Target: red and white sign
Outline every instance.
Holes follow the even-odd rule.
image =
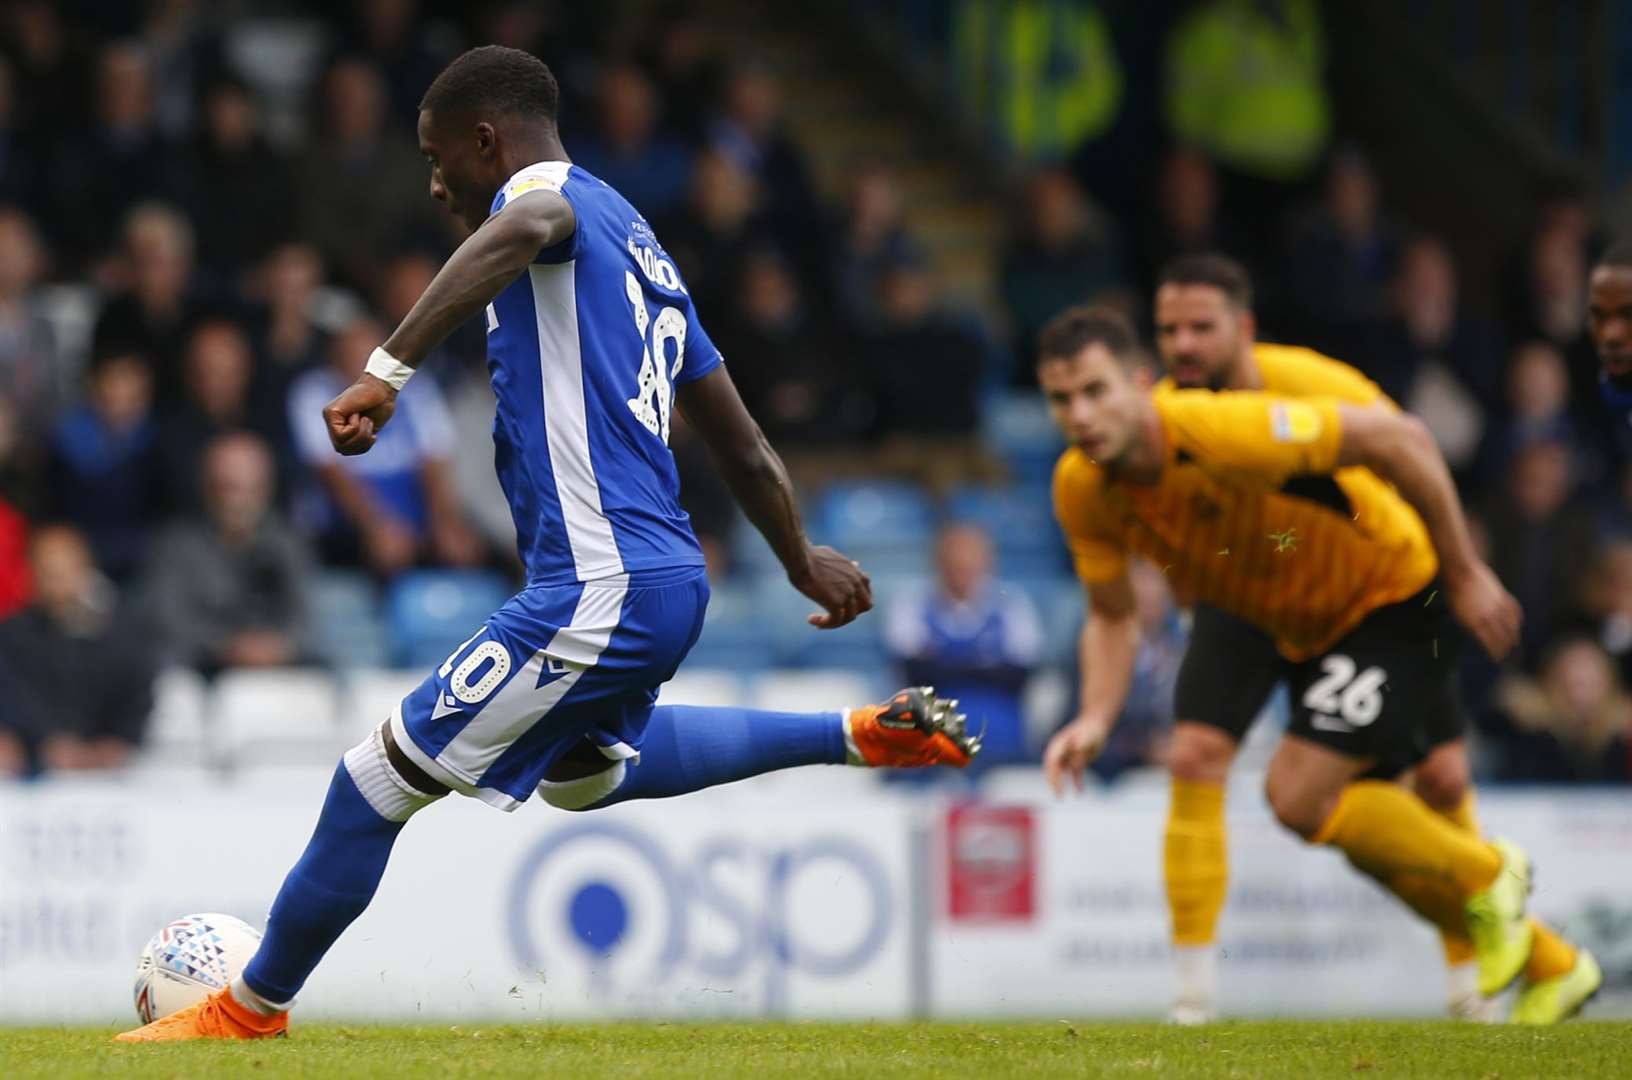
[[[970,803],[957,806],[948,811],[945,830],[948,913],[951,921],[989,923],[1030,922],[1036,915],[1037,877],[1037,848],[1034,812],[1027,807],[991,806]]]

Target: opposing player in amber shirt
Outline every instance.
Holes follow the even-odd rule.
[[[1538,935],[1524,911],[1529,859],[1516,845],[1485,842],[1443,818],[1398,781],[1425,752],[1423,715],[1456,706],[1452,615],[1496,657],[1511,649],[1520,621],[1519,607],[1475,553],[1447,468],[1422,424],[1390,407],[1253,392],[1174,391],[1154,395],[1131,326],[1106,309],[1077,308],[1058,316],[1040,338],[1039,380],[1054,417],[1073,445],[1056,469],[1055,504],[1093,608],[1083,639],[1084,712],[1051,740],[1044,766],[1055,789],[1080,772],[1102,744],[1126,693],[1138,635],[1122,633],[1132,598],[1125,571],[1128,555],[1143,554],[1165,569],[1182,599],[1207,601],[1251,622],[1274,639],[1288,666],[1296,713],[1267,773],[1267,799],[1281,822],[1311,842],[1335,846],[1424,917],[1467,934],[1476,949],[1481,995],[1493,997],[1522,974]],[[1355,466],[1372,473],[1337,474]]]
[[[1291,668],[1271,637],[1249,622],[1211,605],[1196,604],[1174,695],[1174,722],[1166,761],[1171,777],[1171,801],[1164,832],[1163,864],[1177,986],[1168,1017],[1176,1023],[1199,1024],[1217,1016],[1218,925],[1229,883],[1225,798],[1227,777],[1239,745]],[[1162,268],[1154,301],[1156,347],[1167,376],[1155,387],[1158,395],[1175,389],[1258,390],[1299,397],[1331,397],[1350,404],[1394,407],[1377,385],[1351,366],[1306,348],[1257,342],[1250,276],[1240,264],[1220,254],[1192,254],[1178,257]],[[1479,832],[1466,749],[1466,718],[1459,708],[1425,715],[1426,756],[1412,772],[1412,788],[1437,814],[1475,835]],[[1490,1019],[1492,1011],[1478,993],[1472,943],[1453,929],[1442,934],[1450,1015],[1464,1019]],[[1525,997],[1533,997],[1572,966],[1572,952],[1538,946],[1525,972]],[[1340,470],[1334,479],[1340,491],[1362,470]]]
[[[1343,427],[1340,402],[1330,398],[1294,398],[1249,392],[1174,391],[1149,397],[1154,425],[1134,437],[1149,436],[1149,472],[1159,483],[1122,482],[1098,460],[1112,435],[1094,433],[1081,448],[1065,453],[1055,471],[1055,503],[1080,578],[1090,584],[1114,581],[1124,575],[1128,554],[1135,551],[1161,566],[1181,603],[1207,602],[1267,630],[1285,657],[1297,663],[1324,652],[1372,611],[1422,592],[1439,567],[1423,521],[1387,484],[1365,468],[1338,469]]]

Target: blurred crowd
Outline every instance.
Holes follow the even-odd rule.
[[[1464,303],[1456,254],[1425,224],[1400,221],[1362,148],[1337,142],[1322,86],[1312,4],[1287,2],[1281,23],[1215,23],[1238,3],[1203,4],[1172,24],[1166,108],[1144,170],[1106,165],[1113,122],[1088,87],[1068,132],[1014,132],[1015,153],[1037,156],[1011,194],[1009,235],[992,266],[998,310],[985,313],[942,288],[928,238],[907,229],[900,161],[855,161],[841,198],[823,199],[805,150],[789,135],[779,74],[753,57],[721,53],[685,6],[554,3],[358,0],[338,12],[295,4],[13,0],[0,7],[0,617],[0,774],[117,765],[137,746],[155,672],[326,663],[320,569],[384,586],[427,566],[516,574],[510,527],[485,454],[492,412],[480,326],[465,327],[435,353],[370,455],[336,457],[318,414],[414,302],[460,235],[433,200],[413,136],[418,98],[444,62],[468,44],[496,42],[536,51],[562,78],[564,142],[576,162],[621,190],[649,219],[681,269],[745,399],[808,493],[830,478],[906,480],[943,512],[930,573],[881,611],[881,647],[903,677],[949,686],[989,717],[992,760],[1026,761],[1036,746],[1023,718],[1028,685],[1049,652],[1049,594],[1076,590],[1049,528],[1031,528],[1026,560],[1008,561],[1003,518],[956,513],[982,490],[1016,492],[1046,509],[1047,452],[1006,456],[981,435],[1006,403],[1028,399],[1034,331],[1063,305],[1094,298],[1144,314],[1157,268],[1176,253],[1222,249],[1254,269],[1265,336],[1318,347],[1359,366],[1433,426],[1486,535],[1492,561],[1528,612],[1523,656],[1504,670],[1468,661],[1485,773],[1510,780],[1626,781],[1632,693],[1632,478],[1598,409],[1584,288],[1598,236],[1588,201],[1570,190],[1542,199],[1494,314]],[[1159,760],[1184,625],[1157,573],[1139,582],[1148,635],[1128,720],[1102,766],[1105,774]],[[735,513],[695,440],[678,424],[673,439],[689,507],[719,581],[756,573]],[[1229,34],[1257,34],[1283,91],[1281,126],[1243,125],[1240,81],[1205,66]],[[1070,27],[1088,53],[1109,47],[1086,21]],[[984,17],[1004,5],[971,1],[958,8]]]

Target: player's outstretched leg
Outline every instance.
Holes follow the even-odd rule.
[[[1521,974],[1529,958],[1535,933],[1525,911],[1529,889],[1529,859],[1516,845],[1500,840],[1488,843],[1466,833],[1430,810],[1415,794],[1394,783],[1362,779],[1344,786],[1333,811],[1310,837],[1311,842],[1340,848],[1355,866],[1374,877],[1409,906],[1441,927],[1455,926],[1455,916],[1442,909],[1460,910],[1475,950],[1480,995],[1496,995]]]
[[[936,697],[931,687],[903,689],[885,703],[826,713],[792,713],[724,707],[658,706],[647,723],[638,765],[619,765],[581,779],[542,782],[539,793],[551,804],[568,809],[593,809],[635,799],[667,798],[777,770],[814,764],[843,764],[895,768],[940,765],[963,767],[979,751],[978,740],[968,735],[965,717],[955,711],[956,702]]]
[[[1295,735],[1286,736],[1272,761],[1266,783],[1270,803],[1281,822],[1313,843],[1338,847],[1357,868],[1375,878],[1406,903],[1441,927],[1454,925],[1459,909],[1475,948],[1480,994],[1494,996],[1520,975],[1530,955],[1534,934],[1526,913],[1529,884],[1528,858],[1516,845],[1500,841],[1488,844],[1437,815],[1415,793],[1394,782],[1355,778],[1371,764]]]
[[[307,978],[340,935],[367,907],[382,877],[393,844],[407,818],[442,795],[421,792],[408,783],[389,758],[380,730],[347,753],[333,778],[316,827],[305,852],[285,880],[272,907],[263,942],[239,979],[199,1004],[116,1037],[121,1042],[152,1042],[207,1039],[279,1037],[287,1032],[287,1011]]]

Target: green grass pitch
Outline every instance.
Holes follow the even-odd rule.
[[[1432,1023],[1374,1022],[1239,1022],[1185,1030],[1153,1024],[1062,1022],[1046,1023],[824,1025],[783,1023],[392,1026],[299,1025],[286,1041],[119,1047],[109,1041],[116,1028],[0,1029],[0,1077],[20,1078],[223,1077],[363,1077],[536,1076],[557,1080],[659,1077],[721,1078],[850,1077],[1001,1078],[1051,1076],[1306,1078],[1332,1076],[1512,1078],[1626,1076],[1632,1056],[1632,1023],[1577,1023],[1545,1030]]]

